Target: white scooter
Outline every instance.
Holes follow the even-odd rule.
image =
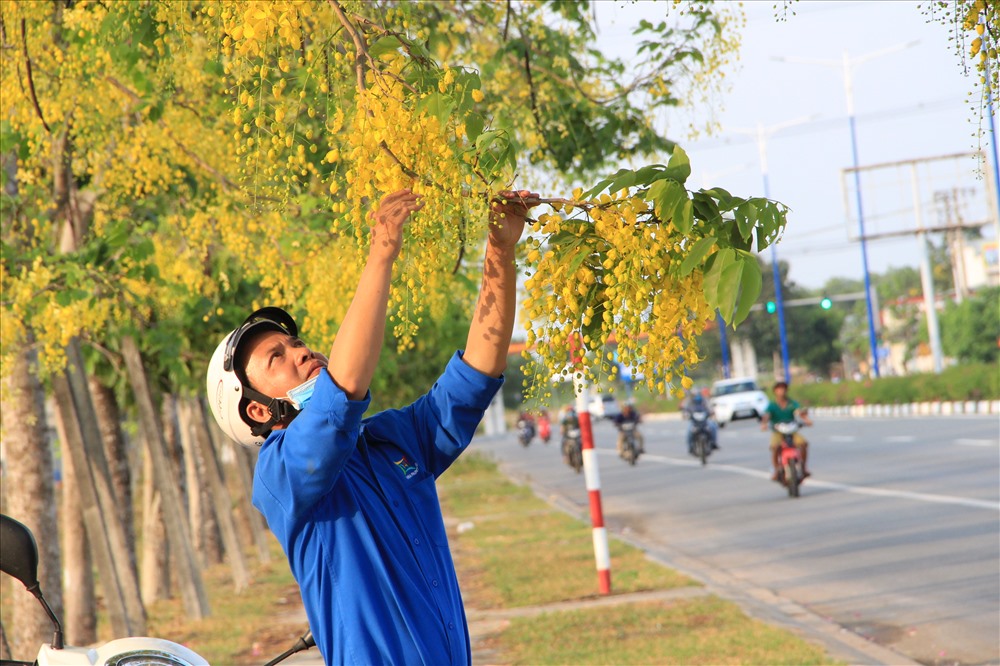
[[[19,580],[38,600],[54,625],[53,643],[42,645],[34,662],[11,660],[0,660],[1,666],[210,666],[208,661],[188,648],[168,640],[149,637],[132,637],[115,639],[97,647],[89,648],[65,646],[61,624],[44,598],[37,579],[38,551],[32,532],[21,523],[5,515],[0,515],[0,570]],[[288,651],[268,664],[275,664],[294,653],[314,646],[311,633],[307,633]]]

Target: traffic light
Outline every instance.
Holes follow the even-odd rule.
[[[766,301],[766,310],[768,314],[774,314],[777,308],[775,301]]]
[[[828,297],[823,297],[820,301],[820,307],[825,310],[829,310],[832,306],[832,300]]]

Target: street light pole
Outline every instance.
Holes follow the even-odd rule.
[[[856,120],[854,107],[852,74],[853,68],[871,59],[897,52],[916,45],[918,41],[912,41],[860,56],[854,59],[850,58],[846,50],[841,61],[785,57],[772,58],[779,61],[842,67],[851,140],[852,160],[856,193],[856,205],[862,254],[863,272],[868,320],[869,338],[873,372],[876,378],[880,376],[878,345],[875,324],[875,314],[871,295],[872,291],[868,259],[861,190],[857,142]]]
[[[759,122],[756,129],[747,129],[731,128],[733,132],[755,136],[758,147],[761,173],[763,181],[764,197],[770,199],[770,194],[766,144],[768,136],[772,135],[782,130],[814,120],[815,115],[781,123],[765,128]],[[775,290],[775,302],[778,319],[784,381],[790,383],[790,364],[780,272],[775,243],[771,247],[773,275]]]

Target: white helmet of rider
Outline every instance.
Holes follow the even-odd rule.
[[[288,312],[276,307],[265,307],[255,311],[236,329],[228,334],[216,348],[207,370],[207,396],[212,413],[223,432],[232,439],[246,446],[262,443],[276,423],[298,412],[287,399],[267,396],[252,388],[246,378],[245,369],[237,363],[240,345],[251,337],[251,333],[258,333],[269,330],[277,330],[297,337],[297,326]],[[271,417],[267,423],[256,422],[247,415],[246,408],[252,400],[267,406]]]

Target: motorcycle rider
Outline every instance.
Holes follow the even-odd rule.
[[[542,410],[539,415],[538,420],[538,436],[547,444],[551,435],[551,426],[548,411]]]
[[[621,426],[626,423],[634,423],[636,427],[633,432],[636,447],[639,453],[644,453],[644,440],[642,435],[638,428],[641,419],[639,414],[631,400],[623,404],[621,412],[613,417],[613,422],[618,430],[617,449],[619,456],[624,456],[625,437]]]
[[[568,436],[570,431],[575,429],[579,432],[579,418],[574,405],[571,404],[562,412],[560,420],[561,434],[562,438],[561,445],[564,462],[568,463]]]
[[[684,415],[688,422],[687,438],[687,442],[689,453],[694,454],[694,436],[696,429],[694,422],[691,417],[691,414],[698,411],[708,411],[708,417],[707,426],[709,430],[711,441],[711,449],[715,450],[719,448],[717,444],[718,426],[714,419],[714,411],[702,392],[693,391],[688,397],[684,407]]]
[[[778,481],[780,471],[779,452],[783,435],[773,429],[773,424],[791,423],[797,420],[807,426],[813,425],[805,409],[796,401],[788,397],[788,384],[782,380],[774,384],[773,390],[775,398],[768,405],[761,419],[761,430],[766,431],[770,422],[772,426],[772,433],[770,444],[771,458],[774,471],[771,480]],[[799,451],[802,459],[803,478],[810,476],[807,465],[808,441],[797,431],[793,436],[793,443]]]
[[[519,437],[523,431],[526,436],[526,440],[530,441],[534,437],[536,428],[535,427],[535,420],[530,412],[523,410],[518,415],[517,426]]]

